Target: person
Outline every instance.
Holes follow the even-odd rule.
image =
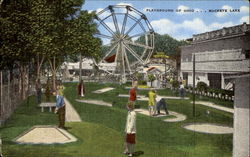
[[[65,106],[64,97],[60,95],[59,96],[59,91],[53,91],[53,95],[56,96],[56,106],[55,113],[58,114],[59,123],[58,127],[61,128],[63,128],[64,130],[65,126]]]
[[[62,84],[60,82],[59,85],[58,84],[57,89],[59,93],[59,95],[64,96],[64,88]]]
[[[85,93],[85,88],[83,80],[82,79],[78,85],[78,96],[83,97],[84,97]]]
[[[136,93],[137,87],[137,83],[135,83],[134,85],[133,83],[133,88],[130,89],[129,94],[129,102],[130,102],[134,105],[135,105],[136,97],[137,97]]]
[[[35,86],[37,95],[37,103],[40,104],[41,102],[42,93],[42,89],[40,79],[37,79]]]
[[[167,108],[167,104],[165,100],[165,99],[160,96],[157,96],[156,100],[157,104],[156,103],[157,112],[158,116],[160,113],[161,115],[160,110],[162,106],[165,111],[166,115],[170,114],[169,113]]]
[[[134,110],[134,104],[132,102],[128,102],[127,107],[128,111],[126,124],[125,129],[125,135],[126,133],[125,140],[125,150],[126,151],[122,152],[130,157],[132,157],[134,152],[135,142],[136,144],[135,140],[136,134],[136,112]]]
[[[183,84],[182,83],[181,81],[179,90],[180,92],[180,97],[183,98],[184,98],[185,94],[185,89]]]
[[[156,105],[155,103],[156,99],[156,94],[155,90],[151,89],[150,88],[149,94],[148,92],[149,98],[148,108],[149,110],[149,115],[151,116],[156,114],[156,107],[155,109]]]
[[[173,77],[172,79],[171,77],[169,82],[171,86],[171,91],[173,88],[173,81],[174,83]]]

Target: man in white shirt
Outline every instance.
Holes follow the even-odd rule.
[[[132,102],[128,102],[127,106],[128,110],[128,112],[126,124],[125,129],[126,136],[125,149],[124,154],[129,155],[127,156],[132,157],[134,152],[135,139],[136,129],[136,112],[134,110],[134,106]]]

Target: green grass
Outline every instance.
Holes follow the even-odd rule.
[[[68,131],[78,138],[78,142],[61,145],[20,145],[10,141],[24,131],[35,125],[57,125],[57,115],[47,111],[42,114],[35,101],[35,97],[31,97],[29,103],[25,102],[19,107],[7,122],[5,126],[1,128],[0,133],[3,139],[3,151],[5,156],[16,157],[22,156],[29,157],[44,157],[48,156],[63,157],[117,157],[122,156],[124,137],[124,129],[127,112],[125,106],[128,98],[121,98],[117,97],[119,93],[128,94],[129,90],[125,90],[123,86],[111,84],[106,84],[86,83],[86,99],[97,99],[112,103],[115,107],[108,107],[76,102],[76,84],[70,83],[64,85],[66,86],[65,94],[67,98],[72,104],[78,112],[83,121],[78,123],[66,123],[66,126],[69,127]],[[183,129],[181,126],[187,123],[194,122],[201,122],[218,123],[233,126],[233,115],[229,113],[213,109],[200,105],[196,105],[196,117],[192,117],[192,105],[189,100],[168,100],[169,110],[175,111],[187,115],[187,121],[176,123],[167,123],[162,121],[163,118],[154,118],[139,114],[137,114],[137,138],[136,151],[143,152],[142,157],[153,157],[157,156],[162,157],[168,156],[175,157],[230,157],[232,153],[232,135],[217,135],[197,133]],[[105,87],[115,87],[116,89],[110,91],[102,94],[94,94],[90,92]],[[137,101],[136,103],[142,108],[147,108],[147,101]],[[169,95],[168,92],[163,90],[158,92],[165,95]],[[138,91],[139,95],[147,94],[147,91]],[[206,115],[206,110],[210,110],[210,115]]]

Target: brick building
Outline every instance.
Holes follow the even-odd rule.
[[[217,30],[200,34],[194,35],[193,34],[193,38],[189,39],[190,44],[182,47],[181,50],[181,69],[180,76],[187,81],[188,86],[193,84],[193,76],[192,72],[193,68],[193,57],[195,54],[196,82],[201,81],[207,83],[210,87],[215,88],[229,89],[232,88],[232,83],[227,81],[225,77],[231,74],[242,72],[249,72],[250,70],[250,25],[245,23],[243,24]]]

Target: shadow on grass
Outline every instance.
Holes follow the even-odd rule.
[[[142,151],[137,151],[133,153],[133,156],[137,157],[144,154],[144,152]]]

